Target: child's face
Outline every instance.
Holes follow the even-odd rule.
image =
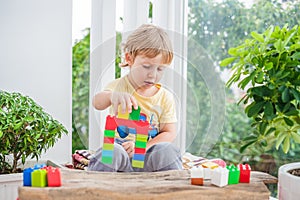
[[[163,75],[164,71],[167,66],[167,65],[163,64],[162,61],[162,55],[160,54],[153,58],[150,58],[143,55],[137,55],[135,58],[134,62],[130,62],[130,60],[128,63],[130,67],[130,71],[129,76],[132,83],[136,90],[137,88],[144,89],[149,89],[153,87],[154,85],[160,81]]]

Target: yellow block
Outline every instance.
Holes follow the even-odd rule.
[[[132,166],[138,168],[144,168],[144,161],[132,160]]]
[[[122,110],[120,105],[118,108],[118,118],[125,119],[129,119],[129,115],[131,114],[128,113],[128,109],[126,107],[126,112],[124,113],[122,113]]]
[[[211,161],[207,162],[206,162],[202,164],[203,169],[204,168],[208,168],[213,169],[218,167],[219,165],[213,162],[209,162]]]
[[[136,137],[136,141],[147,142],[148,136],[148,135],[137,134]]]

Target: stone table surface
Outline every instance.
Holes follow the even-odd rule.
[[[213,185],[208,180],[204,182],[204,186],[196,186],[190,184],[190,173],[188,170],[156,172],[141,172],[127,173],[95,172],[87,171],[62,169],[62,187],[47,187],[43,188],[25,187],[19,187],[19,200],[99,200],[103,199],[108,200],[129,200],[138,199],[136,200],[169,199],[175,200],[184,199],[197,199],[201,200],[214,199],[231,199],[244,199],[258,200],[269,199],[270,193],[265,184],[277,184],[277,178],[265,173],[253,171],[251,173],[250,183],[241,183],[220,188]]]

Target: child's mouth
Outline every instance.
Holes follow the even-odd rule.
[[[147,85],[154,85],[154,82],[146,81],[143,82]]]

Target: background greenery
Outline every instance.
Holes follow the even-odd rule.
[[[209,92],[201,74],[197,72],[197,67],[206,67],[209,66],[217,67],[222,59],[228,57],[228,52],[229,47],[237,46],[246,39],[250,37],[250,32],[255,31],[261,33],[270,25],[277,25],[282,26],[287,23],[291,26],[299,24],[300,16],[300,0],[289,1],[269,0],[256,0],[252,7],[246,7],[237,0],[225,0],[222,2],[217,2],[213,0],[189,0],[188,33],[189,37],[189,41],[196,41],[198,45],[202,47],[206,62],[200,63],[199,64],[197,55],[189,46],[188,57],[188,82],[189,88],[187,96],[194,95],[197,100],[197,107],[200,111],[200,115],[194,112],[193,106],[187,106],[187,141],[194,140],[188,147],[188,151],[197,155],[201,156],[200,148],[203,144],[202,135],[207,129],[208,124],[211,115],[210,110],[211,109]],[[229,163],[250,162],[255,170],[256,169],[269,172],[276,175],[278,166],[284,163],[297,160],[300,160],[300,147],[295,144],[291,145],[291,150],[287,155],[273,148],[267,152],[262,152],[259,148],[251,147],[241,154],[239,151],[242,139],[251,134],[252,130],[251,125],[251,121],[245,114],[242,107],[236,105],[237,100],[231,90],[226,90],[226,119],[221,137],[210,153],[202,156],[223,158]],[[89,51],[89,34],[87,31],[87,36],[75,45],[73,51],[73,149],[87,148],[87,142],[83,139],[79,139],[79,135],[82,134],[87,138],[88,128],[88,107],[89,61],[88,57]],[[116,52],[116,63],[120,62],[120,52]],[[121,39],[120,33],[117,36],[117,50]],[[188,105],[194,104],[193,99],[188,99]],[[196,68],[190,63],[198,63]],[[197,127],[197,134],[194,133],[194,127]],[[117,72],[116,77],[119,77],[119,67]]]

